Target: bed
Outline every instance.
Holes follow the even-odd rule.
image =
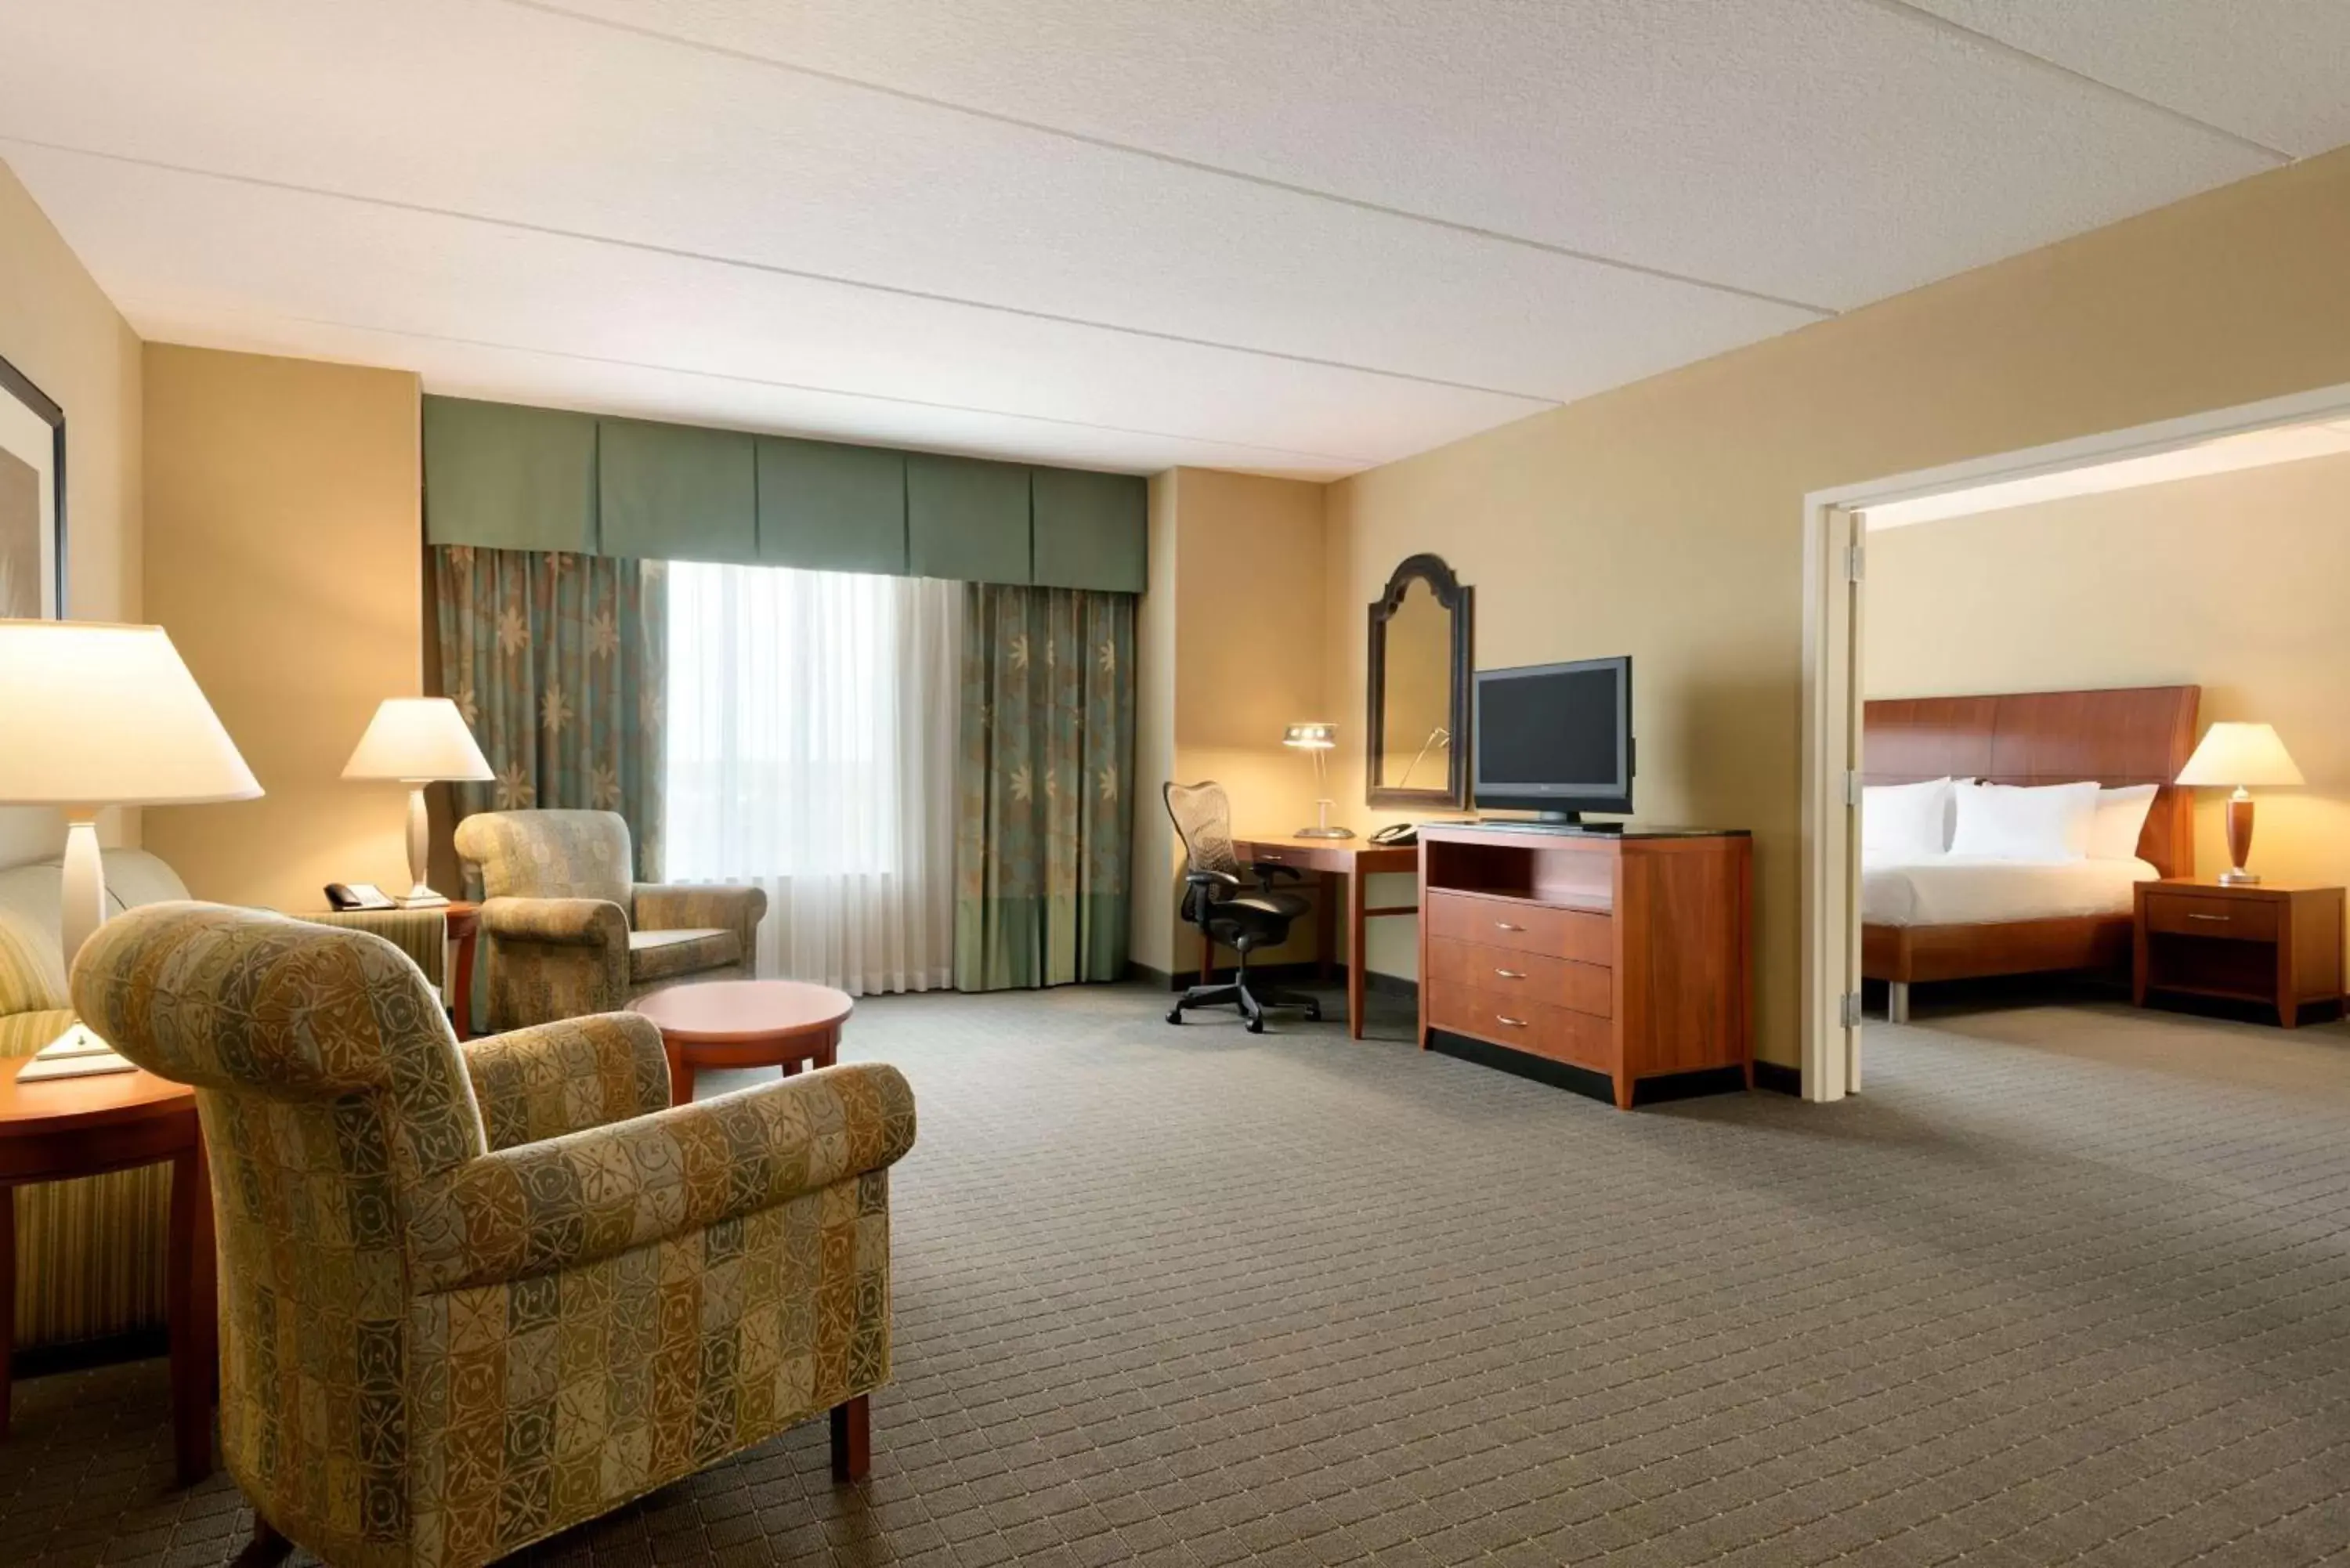
[[[1965,861],[1948,857],[1863,866],[1862,974],[1888,982],[1892,1021],[1907,1021],[1911,984],[2030,973],[2083,971],[2125,976],[2131,960],[2133,885],[2147,877],[2193,875],[2192,794],[2172,784],[2195,745],[2199,686],[2166,686],[2092,691],[1869,701],[1864,711],[1864,783],[1870,785],[1909,784],[1948,776],[2033,786],[2091,780],[2109,787],[2151,784],[2158,786],[2139,837],[2136,860],[2043,865]]]

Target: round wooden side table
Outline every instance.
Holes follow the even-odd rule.
[[[630,1005],[660,1028],[670,1065],[672,1106],[691,1101],[696,1070],[777,1066],[789,1077],[805,1063],[817,1068],[835,1065],[841,1026],[854,1010],[853,999],[837,989],[798,981],[766,980],[687,983],[652,992]]]
[[[178,1477],[183,1485],[201,1480],[213,1469],[212,1417],[218,1351],[215,1243],[208,1175],[192,1090],[141,1071],[18,1083],[26,1057],[0,1064],[0,1437],[7,1431],[16,1293],[15,1186],[98,1175],[168,1160],[171,1164],[167,1297],[171,1341],[171,1382]]]

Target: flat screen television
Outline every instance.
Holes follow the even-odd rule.
[[[1533,810],[1543,822],[1577,823],[1583,811],[1629,815],[1636,760],[1631,717],[1631,661],[1629,656],[1476,672],[1474,679],[1472,798],[1478,808]]]

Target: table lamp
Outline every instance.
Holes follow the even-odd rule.
[[[104,805],[198,804],[256,798],[264,794],[161,627],[6,618],[0,625],[0,804],[63,807],[68,823],[61,876],[60,942],[67,966],[105,918],[106,898],[94,819]]]
[[[407,826],[407,854],[413,885],[408,894],[394,900],[404,909],[444,906],[449,899],[429,888],[429,828],[423,785],[431,782],[488,781],[496,777],[453,702],[446,697],[391,698],[382,701],[342,772],[345,780],[395,781],[410,785]]]
[[[1315,766],[1317,796],[1326,794],[1326,753],[1336,746],[1336,724],[1326,722],[1303,722],[1287,725],[1283,744],[1312,753]],[[1332,799],[1317,798],[1317,826],[1298,829],[1295,837],[1343,839],[1356,836],[1350,828],[1330,826],[1328,819]]]
[[[2246,869],[2254,826],[2253,804],[2248,786],[2301,785],[2304,779],[2271,725],[2252,722],[2216,722],[2210,725],[2176,781],[2183,786],[2232,787],[2227,815],[2227,842],[2233,867],[2218,879],[2227,885],[2257,885],[2261,877]]]

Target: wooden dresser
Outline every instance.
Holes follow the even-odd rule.
[[[1616,833],[1431,824],[1420,828],[1420,1042],[1423,1048],[1459,1038],[1516,1054],[1497,1062],[1583,1086],[1578,1073],[1607,1079],[1617,1107],[1629,1109],[1639,1083],[1701,1073],[1752,1085],[1751,938],[1752,838],[1743,832],[1655,830]]]

